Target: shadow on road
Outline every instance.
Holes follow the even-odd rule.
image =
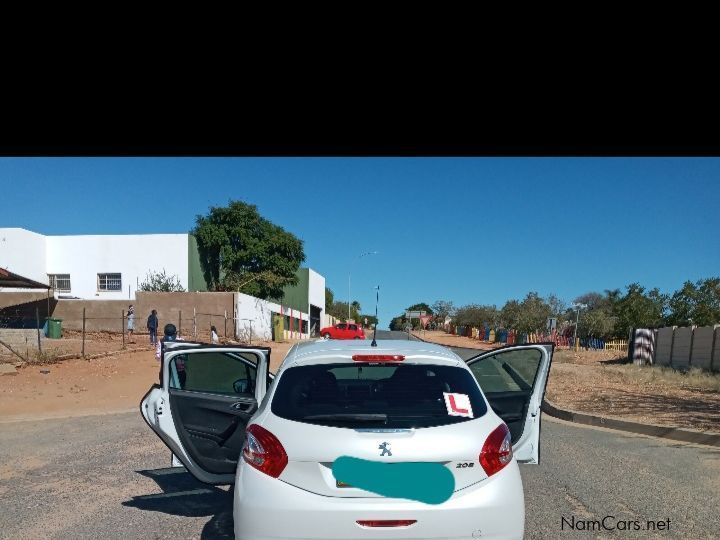
[[[189,474],[185,468],[164,468],[160,469],[137,471],[138,473],[155,481],[164,493],[134,496],[131,500],[123,502],[123,506],[132,507],[142,510],[158,512],[179,516],[194,517],[213,516],[203,529],[201,538],[207,540],[234,539],[232,510],[233,490],[226,491],[210,485],[201,483]]]

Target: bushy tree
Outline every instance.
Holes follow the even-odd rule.
[[[406,311],[425,311],[427,315],[431,315],[434,313],[433,310],[428,304],[423,302],[424,303],[418,303],[406,308]]]
[[[457,308],[453,322],[457,325],[462,326],[467,325],[479,327],[487,324],[493,327],[498,326],[500,319],[500,313],[495,305],[486,305],[471,304]]]
[[[646,293],[644,287],[637,283],[628,284],[626,294],[614,303],[613,309],[617,318],[614,329],[615,334],[623,336],[627,334],[631,328],[652,328],[662,326],[664,322],[666,307],[668,299],[666,295],[661,294],[656,287]]]
[[[364,324],[364,321],[367,317],[367,324],[371,327],[375,325],[378,321],[375,315],[365,314],[360,314],[359,317],[358,322]]]
[[[389,324],[389,329],[395,331],[400,331],[404,330],[405,321],[405,317],[400,316],[398,317],[393,318]]]
[[[445,321],[446,317],[450,316],[450,317],[454,316],[456,310],[454,305],[452,301],[437,300],[432,306],[432,310],[434,314],[436,321],[441,324]]]
[[[692,325],[705,326],[720,323],[720,278],[709,278],[695,282],[686,281],[681,288],[672,295],[668,302],[669,313],[666,319],[668,325],[688,326]]]
[[[177,275],[168,276],[164,268],[161,272],[151,271],[148,272],[144,281],[139,286],[139,291],[156,292],[184,292],[185,290],[182,286]]]
[[[219,291],[227,290],[241,291],[259,298],[281,298],[284,286],[297,284],[296,272],[305,258],[302,240],[261,216],[255,205],[231,200],[227,207],[212,207],[206,216],[196,216],[196,225],[191,232],[197,239],[201,265],[210,290]]]

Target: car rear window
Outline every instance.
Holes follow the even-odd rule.
[[[469,371],[458,367],[421,364],[403,364],[340,363],[292,367],[286,370],[277,382],[278,386],[272,398],[271,411],[280,418],[312,424],[352,428],[419,428],[449,425],[481,417],[487,412],[486,405],[475,379]],[[453,415],[449,413],[445,394],[455,394],[457,408],[463,410],[461,403],[468,398],[472,417]]]

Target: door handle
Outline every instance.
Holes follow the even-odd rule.
[[[250,411],[253,408],[255,404],[254,403],[240,402],[236,402],[229,406],[233,409],[242,411],[246,412]]]

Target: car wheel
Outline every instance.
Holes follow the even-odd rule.
[[[330,339],[330,337],[331,337],[329,333],[325,333],[321,336],[325,339]]]
[[[357,336],[356,335],[353,339],[357,340],[362,339],[361,337]]]

